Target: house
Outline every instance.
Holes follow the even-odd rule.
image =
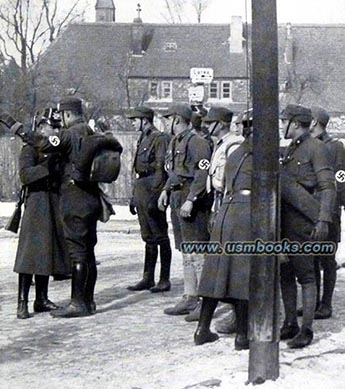
[[[132,105],[144,103],[159,111],[164,111],[171,102],[188,102],[188,92],[193,86],[190,77],[191,68],[211,68],[213,72],[213,82],[204,85],[204,101],[205,105],[222,104],[237,112],[245,108],[250,97],[251,45],[251,25],[246,26],[240,17],[232,17],[228,24],[162,24],[144,23],[140,16],[140,7],[137,16],[132,23],[116,23],[114,0],[96,0],[96,22],[71,24],[57,40],[48,48],[39,65],[41,79],[38,85],[39,99],[47,101],[48,95],[59,96],[69,90],[77,93],[93,106],[93,112],[108,115],[119,114]],[[293,102],[309,105],[320,105],[335,115],[343,114],[345,93],[343,70],[345,62],[345,25],[287,25],[278,25],[280,98],[282,105]]]

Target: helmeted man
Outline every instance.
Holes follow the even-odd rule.
[[[82,100],[76,97],[68,97],[62,98],[57,108],[61,113],[63,128],[57,135],[47,137],[34,133],[26,131],[23,127],[17,126],[14,132],[28,142],[44,152],[60,152],[64,164],[61,188],[61,209],[64,233],[67,244],[72,271],[71,300],[67,306],[52,312],[52,316],[65,318],[87,316],[96,312],[96,306],[94,300],[94,292],[97,276],[97,270],[94,249],[97,242],[97,221],[101,214],[100,191],[97,182],[79,181],[74,178],[74,172],[75,164],[80,156],[79,147],[81,139],[93,134],[92,130],[83,120]],[[122,147],[114,137],[107,137],[102,137],[102,143],[115,151],[122,152]]]
[[[312,118],[310,109],[297,105],[290,104],[280,114],[285,139],[292,139],[281,162],[282,205],[281,212],[281,237],[302,243],[310,240],[321,241],[327,237],[329,225],[332,221],[332,213],[335,196],[334,175],[333,170],[327,156],[326,145],[310,136],[309,128]],[[293,339],[287,344],[291,348],[301,348],[310,344],[313,338],[312,326],[314,315],[316,299],[316,288],[313,255],[303,253],[299,255],[289,255],[289,261],[281,264],[281,289],[285,312],[285,318],[281,333],[281,339]],[[311,218],[307,215],[309,211],[300,206],[305,198],[319,197],[319,206],[316,211],[316,218]],[[302,288],[303,319],[301,330],[297,322],[297,292],[296,277]],[[299,195],[295,199],[291,190],[293,186],[299,191]]]
[[[164,116],[168,119],[173,137],[169,145],[166,161],[166,168],[168,172],[168,179],[160,196],[158,203],[161,210],[165,209],[170,203],[175,242],[175,247],[181,251],[181,242],[203,242],[209,240],[208,221],[210,209],[210,201],[206,193],[206,182],[211,152],[208,142],[191,130],[190,124],[192,112],[190,106],[183,104],[178,104],[171,107]],[[192,254],[182,253],[183,257],[184,281],[184,297],[174,307],[165,309],[164,313],[171,315],[183,315],[191,313],[191,319],[199,315],[199,309],[197,293],[197,288],[204,260],[204,254]]]
[[[332,297],[336,281],[336,277],[337,263],[334,254],[315,257],[315,265],[317,289],[317,309],[315,313],[315,319],[326,319],[332,316]],[[310,128],[310,132],[312,137],[320,140],[325,143],[328,150],[331,163],[335,173],[340,170],[345,170],[345,154],[344,145],[338,140],[332,137],[327,133],[326,129],[329,119],[329,114],[323,108],[314,106],[311,109],[313,119]],[[329,232],[328,239],[337,245],[340,240],[340,232],[341,208],[345,203],[345,187],[344,183],[336,182],[337,197],[334,205],[333,216],[333,221],[329,225]],[[323,294],[320,302],[320,283],[321,279],[320,270],[320,263],[323,270]]]
[[[168,226],[166,218],[166,212],[159,210],[157,202],[167,178],[167,174],[164,169],[165,157],[169,142],[169,136],[165,133],[160,132],[153,125],[154,112],[150,108],[143,106],[138,106],[128,112],[127,117],[132,120],[132,126],[141,134],[137,144],[137,148],[134,160],[133,170],[136,175],[133,196],[130,206],[130,212],[135,215],[137,210],[140,225],[142,238],[145,243],[145,248],[144,271],[142,280],[134,285],[128,287],[129,290],[138,291],[148,289],[153,293],[160,292],[169,291],[171,287],[170,280],[171,250],[168,234]],[[158,245],[160,248],[160,258],[161,266],[159,283],[155,286],[154,276],[158,253]]]

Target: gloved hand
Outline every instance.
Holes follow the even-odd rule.
[[[132,197],[130,201],[129,208],[130,212],[132,215],[136,215],[137,213],[135,201],[133,197]]]
[[[329,230],[328,223],[323,221],[318,221],[315,226],[310,236],[312,240],[317,241],[321,241],[326,239],[328,235]]]

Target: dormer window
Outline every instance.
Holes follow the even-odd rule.
[[[169,42],[165,43],[164,51],[165,50],[167,52],[172,52],[176,51],[177,47],[177,46],[176,42]]]

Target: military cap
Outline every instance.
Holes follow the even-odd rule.
[[[285,107],[285,108],[280,114],[280,119],[287,120],[295,120],[302,123],[310,124],[312,120],[312,114],[310,109],[299,105],[290,104]]]
[[[313,106],[312,108],[311,106],[312,118],[316,120],[321,124],[326,127],[328,123],[330,118],[328,112],[322,108],[321,107]]]
[[[253,119],[253,109],[251,108],[249,109],[244,111],[239,114],[236,119],[235,123],[238,124],[245,122],[252,121]]]
[[[61,126],[61,118],[57,109],[53,107],[48,107],[50,108],[45,108],[42,112],[38,112],[36,116],[36,121],[37,125],[41,124],[46,123],[50,125],[55,128],[60,128]]]
[[[62,111],[71,111],[79,113],[82,113],[82,100],[79,98],[71,96],[67,96],[67,97],[62,98],[58,104],[57,105],[57,111],[61,112]]]
[[[189,105],[185,104],[175,104],[177,105],[172,105],[164,115],[163,113],[163,117],[168,117],[173,115],[177,115],[182,117],[185,119],[190,121],[192,117],[192,112],[193,112]]]
[[[227,123],[231,123],[232,118],[234,113],[230,110],[224,107],[211,107],[207,114],[202,120],[209,123],[210,122],[221,121]]]
[[[138,106],[132,109],[127,112],[126,117],[130,119],[141,118],[147,118],[151,120],[152,120],[154,116],[154,112],[151,108],[143,106]]]
[[[4,113],[0,113],[0,122],[3,123],[6,127],[10,129],[16,122],[16,121],[12,116],[7,113],[3,112]]]

